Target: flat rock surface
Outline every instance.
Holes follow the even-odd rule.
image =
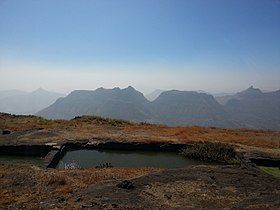
[[[91,207],[112,208],[124,209],[129,208],[154,209],[161,208],[209,208],[213,209],[220,208],[245,208],[262,209],[271,208],[280,209],[280,180],[257,170],[249,170],[244,168],[229,166],[219,166],[217,167],[205,166],[193,167],[182,169],[167,170],[154,174],[147,175],[142,177],[130,180],[133,184],[135,188],[129,190],[117,187],[117,181],[113,182],[93,185],[78,193],[85,202],[85,206]]]
[[[241,209],[245,208],[254,209],[280,209],[280,179],[264,173],[257,169],[238,166],[196,166],[179,169],[127,168],[90,169],[78,170],[46,170],[35,166],[25,165],[6,165],[2,164],[0,168],[0,209],[105,209],[167,209],[174,208],[195,209],[199,208],[212,209]],[[129,183],[130,187],[119,187],[124,185],[119,183]]]

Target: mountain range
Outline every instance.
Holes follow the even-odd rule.
[[[64,96],[63,94],[52,92],[47,91],[41,88],[38,89],[32,92],[26,92],[18,90],[14,90],[0,91],[0,112],[3,112],[15,114],[34,114],[43,109],[47,107],[53,103],[60,97]]]
[[[105,117],[129,120],[139,122],[146,122],[164,124],[171,126],[195,125],[202,126],[211,126],[231,128],[251,128],[280,130],[280,90],[272,92],[263,92],[257,88],[251,87],[241,92],[231,95],[221,96],[225,98],[215,98],[211,95],[203,92],[170,90],[171,91],[156,91],[161,93],[154,99],[150,101],[140,92],[130,86],[124,89],[117,88],[109,89],[99,88],[93,91],[89,90],[75,90],[65,97],[59,99],[48,107],[37,113],[37,115],[50,119],[70,119],[76,116],[87,115],[95,115]]]

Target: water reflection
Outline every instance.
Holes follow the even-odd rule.
[[[184,157],[176,153],[165,152],[143,151],[131,151],[109,150],[78,150],[74,151],[69,151],[62,159],[59,163],[57,167],[61,169],[68,168],[87,168],[107,166],[122,167],[148,167],[171,168],[175,168],[184,167],[190,165],[194,165],[207,164],[204,162],[195,160],[191,160]]]

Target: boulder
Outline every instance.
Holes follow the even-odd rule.
[[[118,189],[119,188],[126,189],[134,189],[135,187],[133,183],[133,182],[126,180],[122,181],[121,183],[117,184]]]
[[[11,131],[9,130],[2,130],[2,133],[3,135],[7,135],[11,133]]]

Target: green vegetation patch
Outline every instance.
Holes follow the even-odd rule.
[[[280,177],[280,168],[278,167],[273,167],[259,166],[259,168],[263,171],[276,177]]]
[[[79,121],[85,123],[89,123],[89,124],[93,123],[102,125],[119,126],[124,125],[128,125],[133,124],[130,122],[125,120],[117,119],[105,118],[97,116],[78,116],[71,120],[73,121]]]
[[[221,143],[205,142],[200,142],[195,144],[190,148],[186,148],[181,150],[181,154],[189,158],[193,159],[197,159],[202,161],[215,162],[230,164],[235,164],[239,163],[239,161],[236,157],[236,153],[234,149],[231,145]]]

